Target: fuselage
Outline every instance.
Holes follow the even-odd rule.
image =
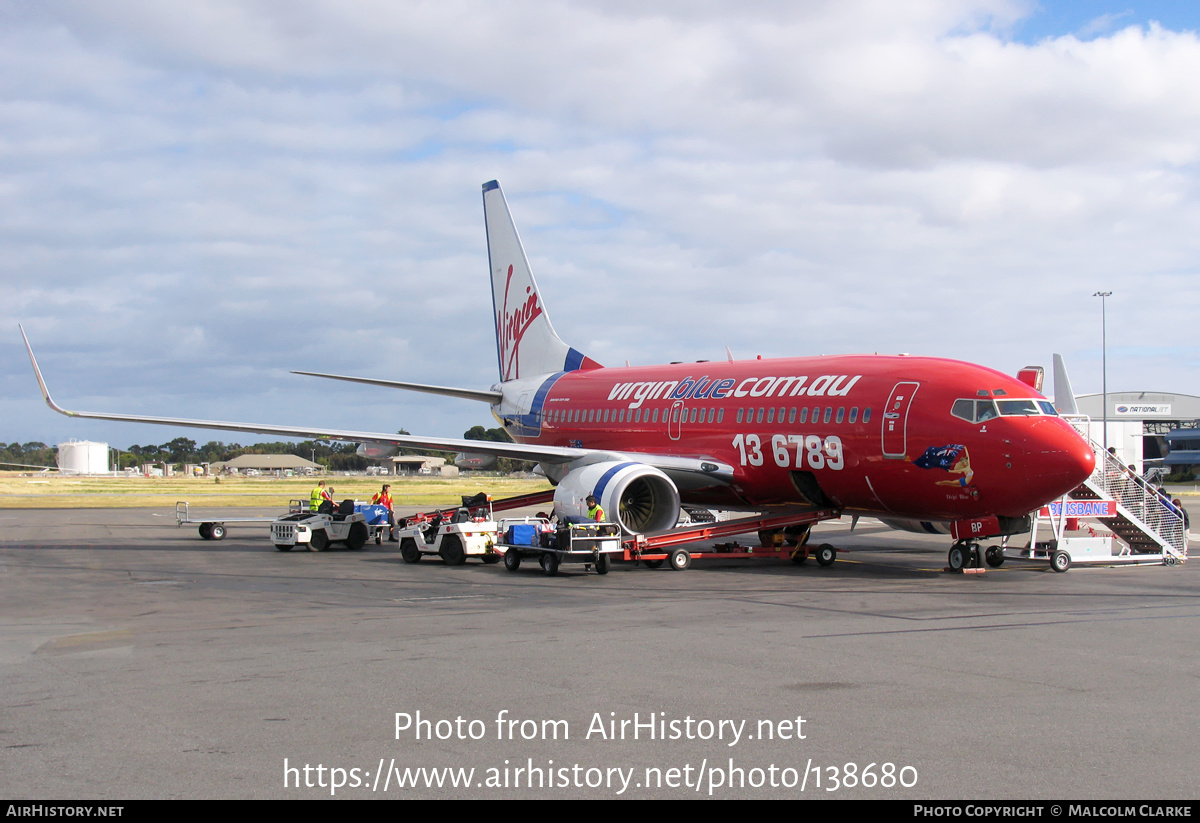
[[[993,515],[1019,517],[1078,486],[1093,471],[1092,449],[1040,394],[1027,385],[997,371],[958,361],[920,357],[854,355],[579,370],[501,384],[506,399],[492,410],[517,442],[708,459],[734,466],[732,482],[705,482],[703,477],[677,478],[684,503],[755,508],[814,503],[814,480],[820,494],[842,509],[904,518],[949,521]]]

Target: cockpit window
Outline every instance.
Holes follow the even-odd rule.
[[[951,412],[953,416],[972,422],[983,422],[999,416],[996,407],[991,399],[959,399],[954,402]]]
[[[1001,400],[997,402],[1001,416],[1011,416],[1034,415],[1040,414],[1036,403],[1032,400],[1028,399],[1023,399],[1019,400]]]
[[[1037,402],[1043,413],[1052,416],[1058,416],[1058,413],[1051,401],[1045,400],[1041,400]]]

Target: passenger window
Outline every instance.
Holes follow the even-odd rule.
[[[800,423],[803,424],[807,423],[808,415],[808,409],[809,408],[805,407],[800,410]]]
[[[871,415],[871,410],[868,406],[868,408],[864,409],[862,421],[864,424],[869,423]]]
[[[722,408],[717,411],[717,422],[719,423],[723,422],[724,409]]]
[[[774,423],[775,410],[772,406],[768,411],[766,423]]]
[[[789,408],[788,417],[788,424],[795,424],[796,414],[796,407]]]
[[[763,423],[765,408],[761,407],[757,409],[756,420],[757,423]]]
[[[832,414],[832,407],[826,407],[823,419],[823,423],[827,424],[830,422]]]
[[[845,414],[845,407],[839,407],[837,411],[836,418],[836,423],[840,424],[843,423],[844,418]]]
[[[857,407],[852,407],[850,412],[849,423],[853,424],[857,422],[858,411]]]
[[[744,409],[739,408],[737,412],[736,422],[739,424],[743,422],[744,414]]]
[[[657,408],[653,410],[652,422],[657,424],[659,416],[659,412]]]

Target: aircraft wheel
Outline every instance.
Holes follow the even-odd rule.
[[[796,547],[805,545],[808,541],[811,535],[811,525],[805,525],[803,526],[792,526],[784,529],[785,541],[789,546]]]
[[[521,562],[521,557],[519,551],[515,548],[510,548],[505,552],[504,559],[504,564],[506,569],[511,572],[515,572],[519,569]]]
[[[961,573],[966,565],[966,549],[961,545],[957,543],[950,548],[948,555],[948,566],[951,572]]]
[[[557,574],[559,566],[559,562],[558,558],[554,553],[546,552],[540,556],[539,564],[547,576],[553,576]]]
[[[662,566],[664,561],[661,559],[657,559],[655,560],[645,560],[639,561],[649,569],[657,569]]]
[[[829,544],[822,544],[817,548],[816,555],[816,559],[819,565],[826,567],[830,566],[835,562],[837,553],[836,548]]]
[[[361,550],[366,543],[368,538],[368,531],[366,525],[360,522],[352,523],[345,542],[348,549],[353,550]]]
[[[198,529],[199,534],[203,539],[208,540],[212,539],[211,529],[213,524],[209,523],[202,523]]]
[[[691,556],[684,548],[676,548],[669,553],[668,558],[672,570],[683,571],[688,569],[691,564]]]
[[[604,554],[601,554],[597,556],[595,567],[597,574],[602,575],[606,575],[610,569],[610,560],[608,555]]]
[[[327,532],[323,529],[317,529],[312,532],[311,538],[309,544],[310,551],[317,552],[321,552],[327,549],[330,543]]]
[[[438,553],[446,564],[454,566],[464,564],[466,560],[466,555],[462,545],[461,539],[456,535],[445,535]]]
[[[422,556],[414,539],[410,538],[403,538],[400,543],[400,554],[405,563],[414,564],[420,561]]]
[[[1051,554],[1050,563],[1053,570],[1060,573],[1068,571],[1071,565],[1071,557],[1066,551],[1056,551]]]
[[[274,545],[277,551],[284,552],[290,552],[294,546],[291,545],[275,543]]]
[[[1003,565],[1005,558],[1003,550],[1000,546],[993,545],[988,547],[985,552],[985,559],[988,565],[992,567],[997,568]]]

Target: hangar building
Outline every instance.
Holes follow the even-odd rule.
[[[1200,428],[1200,397],[1183,394],[1143,391],[1128,392],[1108,392],[1107,443],[1116,449],[1117,457],[1127,464],[1134,464],[1144,473],[1147,464],[1173,466],[1200,463],[1200,451],[1186,456],[1183,452],[1190,450],[1187,437],[1172,433],[1182,429]],[[1089,416],[1093,426],[1092,437],[1097,442],[1103,442],[1104,394],[1090,394],[1076,396],[1076,404],[1080,414]],[[1200,440],[1199,431],[1192,440]],[[1173,449],[1176,453],[1173,460],[1170,454]],[[1200,445],[1190,447],[1200,450]]]

